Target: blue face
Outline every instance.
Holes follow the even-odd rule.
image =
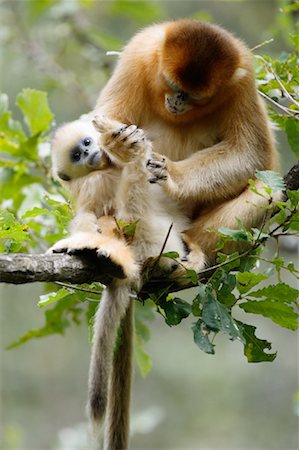
[[[70,160],[72,164],[77,165],[82,165],[90,167],[97,165],[100,161],[100,152],[97,144],[92,137],[87,136],[81,139],[79,143],[71,150],[70,155]]]
[[[71,150],[70,157],[71,162],[76,164],[77,163],[81,162],[88,157],[93,140],[89,137],[85,137]]]

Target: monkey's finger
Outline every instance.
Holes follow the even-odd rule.
[[[128,125],[130,126],[121,127],[115,135],[116,141],[118,142],[122,141],[126,141],[129,137],[135,133],[137,129],[137,126],[135,125]]]
[[[120,123],[113,120],[108,119],[106,116],[102,115],[97,115],[93,117],[92,123],[96,130],[102,133],[112,132],[112,131],[127,127],[127,125],[123,124]]]
[[[161,168],[165,167],[165,158],[161,159],[163,160],[149,159],[147,162],[146,166],[149,168],[153,168],[153,169],[157,168]]]
[[[149,183],[151,184],[155,184],[166,180],[167,178],[167,176],[165,175],[161,175],[157,176],[153,176],[148,179]]]
[[[68,251],[68,249],[66,248],[51,248],[49,249],[48,249],[46,253],[50,254],[51,253],[59,254],[60,253],[67,253]]]
[[[97,115],[93,118],[92,123],[96,130],[103,133],[103,132],[107,132],[110,128],[111,130],[111,121],[110,121],[103,115]]]

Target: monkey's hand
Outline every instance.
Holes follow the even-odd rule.
[[[108,119],[104,116],[95,116],[93,123],[96,129],[101,133],[99,141],[100,145],[112,160],[118,163],[126,164],[137,159],[141,159],[146,160],[151,151],[151,142],[145,138],[145,134],[143,130],[134,125],[126,125],[116,121]]]
[[[169,175],[167,167],[167,161],[165,157],[156,153],[153,153],[151,158],[147,161],[146,167],[148,171],[150,174],[149,182],[153,184],[159,184],[161,185],[166,183],[169,179]]]

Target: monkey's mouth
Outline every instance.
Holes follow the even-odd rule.
[[[170,96],[172,95],[165,94],[165,106],[168,112],[174,115],[181,115],[192,109],[192,106],[186,102],[186,99],[181,97],[177,94]]]
[[[88,166],[93,167],[99,164],[101,160],[101,153],[98,151],[96,151],[90,155],[88,159],[87,164]]]

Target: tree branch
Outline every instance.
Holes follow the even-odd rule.
[[[36,282],[51,282],[58,281],[67,282],[75,284],[86,283],[90,283],[95,281],[99,281],[104,284],[108,284],[111,280],[111,276],[107,275],[104,261],[99,260],[98,265],[94,261],[90,260],[85,257],[65,254],[15,254],[0,254],[0,282],[18,284]]]
[[[89,283],[96,281],[100,282],[104,284],[109,284],[114,276],[118,278],[121,277],[119,268],[111,266],[110,260],[106,258],[96,258],[90,253],[86,255],[80,253],[80,257],[76,255],[60,254],[0,254],[0,282],[18,284],[36,282],[52,282],[57,281],[66,282],[74,284]],[[287,189],[294,190],[299,189],[299,160],[284,177]],[[148,287],[152,290],[160,284],[164,285],[168,283],[177,291],[178,287],[174,281],[166,280],[151,280]]]

